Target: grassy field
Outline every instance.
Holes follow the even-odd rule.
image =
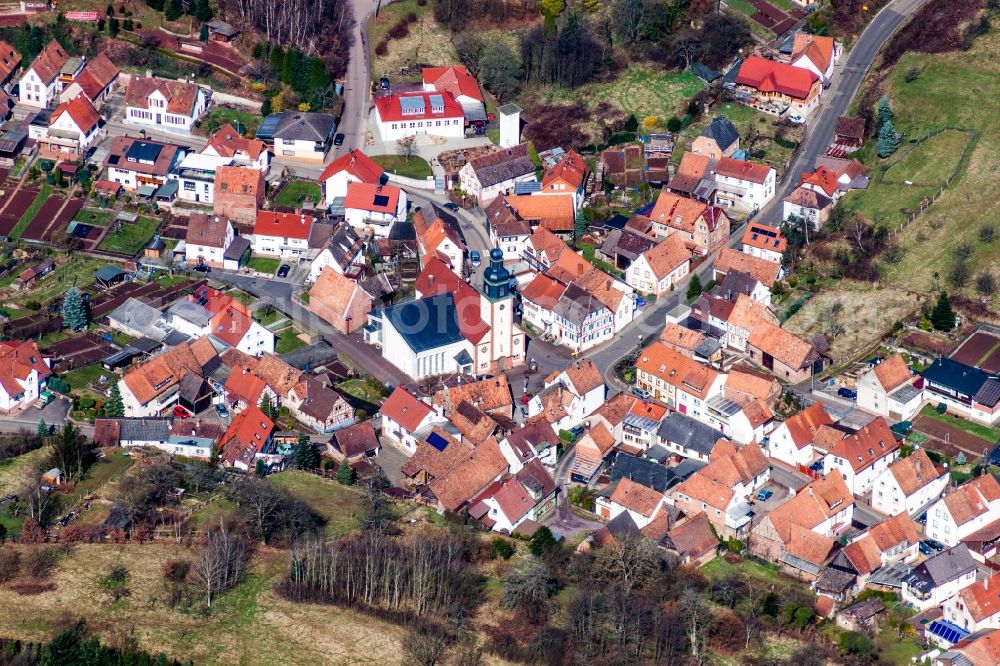
[[[944,184],[945,179],[958,164],[961,154],[972,137],[970,133],[947,130],[915,144],[887,169],[883,178],[895,181],[909,181],[918,186],[939,186]]]
[[[86,224],[103,227],[108,227],[115,213],[110,211],[83,209],[76,215],[75,220]]]
[[[268,257],[252,256],[248,263],[248,267],[258,272],[263,273],[274,274],[280,264],[280,259],[276,258]]]
[[[314,203],[318,202],[322,195],[322,191],[319,184],[315,182],[302,180],[295,180],[289,182],[281,191],[275,200],[275,206],[294,207],[300,207],[307,196]]]
[[[268,326],[281,319],[285,319],[285,316],[279,310],[271,310],[269,313],[265,314],[263,310],[258,310],[253,313],[253,318],[264,326]]]
[[[14,458],[0,465],[0,495],[5,495],[12,492],[17,492],[21,483],[25,479],[27,474],[34,472],[37,467],[42,464],[49,452],[47,448],[43,447]]]
[[[270,481],[286,489],[293,495],[310,506],[327,521],[326,530],[328,534],[342,533],[355,528],[362,498],[361,493],[355,489],[331,480],[298,470],[288,470],[268,477]]]
[[[246,112],[224,107],[215,107],[211,111],[207,120],[207,129],[213,132],[224,124],[229,123],[239,132],[245,136],[253,137],[263,119],[261,115]]]
[[[458,62],[451,34],[433,18],[432,2],[420,7],[415,0],[404,0],[382,6],[378,17],[371,19],[368,25],[368,41],[372,62],[371,69],[373,80],[386,75],[398,81],[400,68],[420,64],[447,66]],[[397,22],[412,11],[419,19],[409,26],[409,35],[401,39],[388,40],[388,52],[384,55],[375,54],[376,45],[388,38],[388,32]],[[420,71],[415,69],[411,76],[405,78],[416,81],[420,80]]]
[[[224,520],[236,511],[236,505],[233,501],[226,498],[220,498],[208,504],[192,514],[188,520],[188,524],[191,529],[205,529],[219,525],[220,520]]]
[[[1000,33],[995,30],[977,39],[970,50],[931,55],[908,53],[898,63],[888,79],[887,89],[895,114],[895,125],[909,137],[920,137],[946,125],[976,129],[977,135],[966,164],[948,190],[899,235],[898,241],[903,251],[902,260],[884,269],[884,278],[912,289],[931,291],[938,286],[934,276],[946,277],[956,262],[955,251],[960,245],[970,244],[974,251],[968,262],[971,274],[986,266],[996,266],[1000,260],[1000,239],[985,244],[978,239],[981,225],[995,222],[1000,211],[1000,157],[1000,99],[985,92],[994,88],[1000,69],[1000,61],[995,56],[1000,44]],[[889,227],[905,219],[898,209],[915,207],[923,196],[934,193],[938,189],[883,185],[873,182],[868,191],[846,197],[847,205],[865,215],[870,220]],[[941,179],[948,174],[958,157],[951,144],[951,154],[938,157]],[[910,83],[905,80],[905,74],[915,67],[920,75]]]
[[[902,290],[883,286],[877,289],[865,284],[846,281],[840,281],[835,289],[824,290],[806,302],[800,310],[785,322],[784,328],[805,338],[830,331],[830,316],[836,303],[840,303],[841,313],[834,318],[843,328],[843,332],[834,338],[831,345],[831,354],[836,365],[842,363],[876,343],[890,330],[895,322],[904,318],[919,306],[918,301],[910,294]]]
[[[78,368],[61,375],[61,378],[68,382],[73,393],[80,395],[89,395],[96,398],[104,399],[106,397],[99,394],[92,390],[87,388],[88,384],[99,379],[102,375],[109,376],[113,374],[108,371],[99,363],[95,363],[90,365]]]
[[[22,216],[15,227],[11,232],[10,237],[15,239],[20,238],[30,222],[35,216],[52,193],[52,188],[47,184],[42,186],[36,198]]]
[[[362,400],[373,403],[381,403],[382,399],[386,396],[386,390],[384,385],[376,379],[354,378],[345,381],[338,385],[339,389]]]
[[[293,327],[287,327],[276,333],[275,353],[282,354],[307,346],[301,339],[297,337],[301,332]]]
[[[86,618],[89,627],[108,641],[124,634],[134,638],[142,648],[199,664],[319,664],[398,663],[402,629],[331,606],[287,603],[272,591],[287,569],[287,554],[264,548],[256,553],[251,575],[240,585],[222,596],[209,614],[171,609],[166,604],[161,567],[167,559],[194,560],[196,553],[182,544],[150,543],[138,545],[79,544],[60,560],[51,578],[57,589],[33,596],[20,596],[7,589],[0,589],[0,606],[19,609],[18,613],[4,613],[0,619],[0,634],[21,639],[47,640],[62,626],[63,616]],[[110,605],[97,580],[118,562],[126,565],[130,572],[130,597]]]
[[[388,172],[411,178],[422,179],[432,176],[432,171],[428,162],[419,156],[412,156],[407,159],[400,155],[379,155],[371,158]]]
[[[102,495],[107,494],[102,490],[108,484],[115,481],[135,462],[134,458],[123,455],[124,451],[116,451],[95,462],[86,472],[82,480],[63,498],[64,506],[71,507],[89,493]]]
[[[106,234],[99,247],[100,250],[121,253],[132,256],[139,252],[156,231],[160,224],[160,220],[147,217],[139,217],[134,224],[122,223],[120,229],[115,232],[110,231]]]
[[[37,282],[38,286],[26,292],[19,292],[4,299],[8,303],[23,303],[33,299],[45,303],[55,297],[63,294],[69,286],[86,287],[94,283],[96,272],[108,263],[107,261],[76,254],[72,254],[68,261],[56,267],[52,273]]]

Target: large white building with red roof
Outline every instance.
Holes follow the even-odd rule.
[[[751,102],[755,102],[759,106],[764,106],[775,112],[785,106],[790,113],[806,115],[816,107],[822,88],[820,77],[810,69],[777,62],[756,56],[752,56],[745,59],[741,65],[734,83],[751,96]]]
[[[422,70],[423,89],[427,92],[449,92],[461,106],[466,120],[471,121],[483,121],[487,120],[483,94],[476,78],[469,73],[464,65],[446,67],[427,67]]]
[[[348,187],[350,183],[363,183],[371,185],[381,184],[385,173],[382,167],[360,150],[354,149],[330,163],[324,170],[319,179],[325,201],[329,204],[335,199],[347,196]]]
[[[405,191],[393,185],[371,184],[363,182],[350,182],[347,186],[347,191],[343,205],[346,222],[360,233],[370,231],[373,236],[379,238],[387,238],[394,224],[401,221],[405,221],[407,212],[407,199]]]
[[[211,336],[221,346],[233,348],[252,356],[257,356],[274,351],[275,335],[254,320],[248,308],[238,300],[213,288],[206,287],[171,306],[168,311],[169,323],[175,330],[193,337]]]
[[[252,244],[254,253],[273,256],[284,256],[297,257],[304,256],[308,250],[308,243],[314,220],[313,216],[302,213],[285,213],[273,211],[259,211],[255,222]]]
[[[266,144],[262,141],[242,136],[235,130],[231,124],[226,123],[215,132],[201,150],[201,154],[225,158],[232,158],[234,165],[251,167],[260,171],[266,175],[269,171],[272,153]]]
[[[775,194],[776,170],[766,165],[722,156],[713,167],[713,174],[716,188],[715,193],[715,201],[717,205],[749,213],[762,209]]]
[[[47,379],[52,374],[50,368],[51,359],[43,357],[34,341],[0,343],[0,411],[7,413],[29,405],[38,398],[41,390],[45,387]]]
[[[415,433],[447,420],[428,404],[420,400],[403,387],[397,387],[380,408],[379,413],[382,418],[382,437],[400,446],[409,454],[416,453],[417,441]]]
[[[53,111],[46,124],[37,124],[34,120],[29,126],[29,136],[36,141],[43,156],[58,158],[74,159],[87,151],[99,136],[100,115],[89,99],[82,95],[62,103]]]
[[[376,99],[374,116],[379,135],[383,142],[393,142],[405,137],[426,134],[443,137],[460,138],[464,137],[465,114],[462,107],[449,91],[438,92],[416,92],[393,94]]]
[[[70,57],[56,40],[52,40],[36,57],[29,67],[23,73],[19,81],[19,102],[23,105],[38,108],[50,108],[56,101],[62,89],[60,76],[65,65],[70,61]],[[84,62],[80,60],[78,69],[70,73],[74,76],[81,70]]]

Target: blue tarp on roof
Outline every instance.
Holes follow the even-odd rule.
[[[931,623],[927,629],[930,633],[952,644],[956,643],[968,636],[970,632],[952,623],[942,620],[938,620]]]

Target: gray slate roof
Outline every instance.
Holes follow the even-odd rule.
[[[332,136],[336,127],[336,117],[330,114],[294,111],[277,114],[279,118],[273,132],[273,137],[288,141],[294,140],[324,142]]]
[[[120,438],[124,441],[130,441],[163,442],[167,441],[170,435],[171,425],[170,418],[123,418],[117,419],[120,425]]]
[[[172,317],[178,317],[191,322],[198,326],[204,326],[208,324],[212,316],[210,312],[203,307],[185,299],[181,299],[169,307],[168,314]]]
[[[632,261],[636,260],[642,253],[654,247],[657,243],[654,239],[626,230],[615,229],[609,233],[608,237],[601,248],[601,252],[609,256],[621,255]]]
[[[653,489],[661,493],[666,491],[674,477],[672,471],[663,465],[644,459],[635,457],[618,451],[615,456],[612,466],[610,477],[612,481],[627,478],[636,483]]]
[[[922,591],[928,591],[958,578],[965,573],[977,566],[965,544],[961,543],[958,545],[936,554],[926,560],[914,569],[908,581],[908,585]]]
[[[713,138],[721,150],[724,151],[740,138],[738,130],[735,127],[725,116],[720,115],[715,117],[709,125],[702,131],[702,136]]]
[[[109,319],[136,330],[145,331],[161,319],[161,311],[137,299],[130,297],[108,315]]]
[[[670,413],[661,423],[657,434],[661,441],[673,443],[706,456],[710,454],[721,435],[718,431],[678,412]]]
[[[490,187],[509,180],[535,173],[535,166],[528,154],[526,144],[520,144],[471,160],[470,164],[482,187]]]
[[[554,312],[570,322],[582,327],[587,317],[592,313],[607,307],[594,295],[572,282],[560,297],[553,309]]]

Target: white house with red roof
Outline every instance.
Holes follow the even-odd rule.
[[[52,373],[50,369],[51,359],[43,357],[34,341],[16,342],[9,341],[0,343],[0,411],[7,413],[32,404],[38,397]]]
[[[589,169],[581,156],[574,151],[569,150],[556,165],[546,170],[542,180],[540,194],[559,194],[572,193],[574,197],[574,210],[578,210],[583,204],[587,180],[589,176]]]
[[[178,331],[193,337],[210,336],[223,346],[237,349],[252,356],[257,356],[274,351],[275,335],[254,320],[247,306],[230,296],[210,287],[204,287],[185,299],[174,304],[167,311],[169,325]]]
[[[383,183],[384,169],[368,156],[360,150],[354,149],[348,153],[332,161],[324,170],[319,179],[324,199],[328,205],[335,199],[346,197],[349,183],[361,183],[376,185]]]
[[[392,185],[372,184],[364,182],[349,182],[343,204],[345,220],[357,231],[370,230],[375,238],[387,238],[394,224],[401,221],[405,221],[408,207],[406,192],[400,188]]]
[[[60,77],[61,71],[71,58],[56,40],[52,40],[36,57],[29,67],[24,71],[19,80],[19,100],[20,104],[36,108],[50,108],[57,100],[62,88]],[[70,73],[74,76],[82,69],[83,61],[79,59],[79,69]]]
[[[273,155],[271,151],[263,141],[241,136],[230,123],[226,123],[215,132],[201,150],[201,154],[225,158],[232,158],[234,165],[252,167],[267,175]]]
[[[86,96],[81,95],[57,106],[48,119],[47,124],[32,122],[29,126],[29,136],[36,141],[42,154],[47,157],[72,159],[86,152],[98,139],[101,118],[97,110]]]
[[[469,514],[495,531],[510,534],[526,521],[540,521],[556,507],[556,485],[551,475],[537,459],[529,462],[514,475],[494,482],[469,502]]]
[[[817,431],[822,427],[833,425],[834,421],[824,409],[822,403],[817,402],[778,425],[770,435],[767,455],[794,467],[811,465],[817,457],[813,447]]]
[[[195,83],[165,79],[149,76],[144,77],[133,76],[126,90],[125,101],[126,110],[124,122],[128,124],[155,128],[161,131],[189,135],[194,124],[208,109],[209,102],[206,89]]]
[[[792,66],[806,69],[814,73],[824,81],[829,81],[832,76],[834,66],[841,56],[842,46],[831,37],[803,33],[797,33],[794,38],[792,49],[791,62]]]
[[[464,127],[465,117],[462,107],[449,91],[438,92],[415,92],[392,94],[376,99],[374,103],[374,117],[380,138],[384,142],[393,142],[405,137],[423,134],[454,138],[463,138],[465,133]]]
[[[776,170],[766,165],[722,156],[715,164],[712,173],[716,185],[715,200],[717,205],[750,213],[761,209],[775,195]]]
[[[417,398],[404,388],[398,386],[380,408],[379,413],[382,419],[382,438],[398,445],[409,454],[415,454],[418,440],[415,434],[435,424],[447,421],[433,407]]]
[[[256,406],[251,406],[235,416],[220,442],[221,456],[225,465],[246,471],[250,471],[255,467],[257,459],[261,459],[269,466],[279,463],[282,458],[277,452],[273,442],[274,423]]]
[[[824,470],[838,469],[854,495],[861,495],[869,491],[877,477],[900,457],[900,445],[884,418],[878,417],[866,426],[850,434],[844,433],[842,438],[835,441],[826,440],[823,445],[826,450],[824,461]],[[841,432],[829,428],[828,432]]]
[[[302,213],[285,213],[273,211],[259,211],[254,228],[252,246],[255,253],[273,256],[303,257],[308,251],[308,243],[314,220],[313,216]]]
[[[423,88],[425,92],[443,91],[451,93],[463,110],[466,121],[483,121],[487,119],[483,95],[477,80],[468,71],[464,65],[446,67],[428,67],[422,69]]]
[[[755,257],[781,264],[787,245],[787,239],[781,230],[775,227],[755,222],[752,222],[746,226],[742,240],[742,252]]]
[[[735,81],[738,87],[751,96],[751,104],[776,114],[784,107],[790,112],[805,116],[817,106],[822,89],[821,78],[810,69],[777,62],[756,56],[752,56],[745,59],[741,65]]]
[[[190,216],[185,241],[185,262],[190,265],[206,265],[217,268],[226,268],[226,252],[235,238],[235,232],[229,218],[199,213],[194,213]]]

